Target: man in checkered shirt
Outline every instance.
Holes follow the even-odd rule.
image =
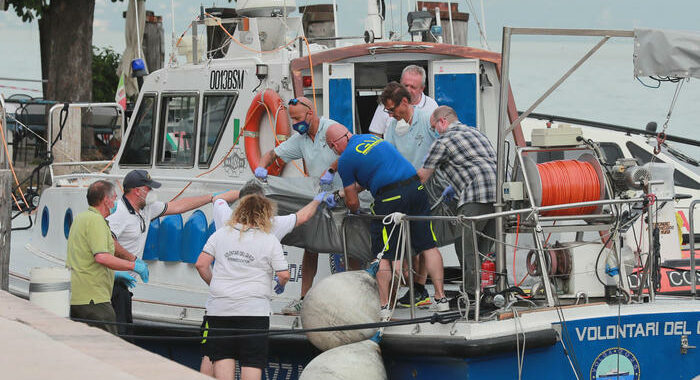
[[[440,106],[432,114],[430,120],[431,128],[441,135],[432,145],[422,167],[418,172],[421,182],[425,183],[432,175],[437,168],[443,171],[451,183],[443,192],[443,199],[448,200],[458,194],[458,214],[467,216],[480,215],[494,212],[493,204],[496,199],[497,167],[496,154],[487,137],[477,129],[460,123],[454,110],[448,106]],[[474,284],[476,273],[474,263],[475,247],[470,238],[462,247],[462,238],[455,240],[455,248],[460,264],[466,266],[466,284]],[[495,219],[476,223],[477,230],[491,237],[495,236]],[[491,251],[491,240],[480,236],[477,241],[480,253],[485,254]],[[471,294],[474,290],[468,285],[467,289]]]

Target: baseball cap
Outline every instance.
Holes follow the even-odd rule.
[[[154,181],[146,170],[139,169],[133,170],[126,174],[124,178],[123,185],[123,189],[129,189],[138,187],[143,186],[147,186],[151,188],[159,188],[161,185],[161,183]]]

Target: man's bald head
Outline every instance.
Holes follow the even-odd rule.
[[[336,123],[329,126],[326,132],[326,144],[339,155],[343,153],[345,149],[352,134],[345,126]]]
[[[289,101],[288,110],[289,108],[289,115],[291,119],[293,124],[297,123],[303,120],[307,120],[310,125],[317,123],[318,119],[312,101],[305,97],[298,97],[300,98],[295,98]]]

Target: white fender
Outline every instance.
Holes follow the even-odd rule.
[[[370,340],[366,340],[359,342],[331,349],[321,354],[312,360],[304,369],[298,380],[328,380],[332,379],[343,380],[352,380],[356,379],[369,380],[383,380],[387,379],[386,372],[382,358],[380,349],[378,344]]]
[[[375,323],[380,321],[380,304],[376,279],[365,271],[352,271],[339,273],[325,278],[313,286],[304,299],[301,315],[302,324],[304,329],[355,324]],[[346,344],[358,342],[372,337],[378,329],[369,329],[306,333],[309,340],[318,348],[324,351]]]

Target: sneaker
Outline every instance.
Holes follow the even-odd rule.
[[[380,314],[380,320],[383,321],[387,321],[391,318],[391,314],[392,314],[388,304],[386,305],[381,307]]]
[[[291,301],[288,305],[282,308],[281,313],[287,315],[298,315],[301,311],[303,303],[303,300],[299,299],[294,299],[296,300]]]
[[[414,297],[415,295],[415,306],[417,307],[431,305],[431,300],[427,290],[424,288],[422,292],[415,292]],[[410,289],[399,299],[397,303],[401,307],[407,308],[410,307]]]
[[[439,299],[435,299],[431,308],[432,311],[441,312],[449,311],[450,309],[448,298],[444,297]]]

